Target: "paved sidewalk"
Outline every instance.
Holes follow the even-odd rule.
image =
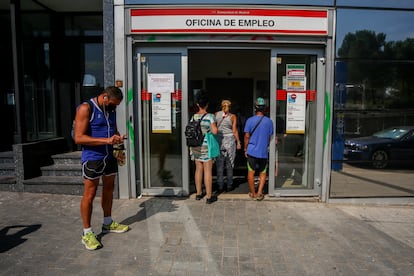
[[[124,234],[107,234],[100,237],[104,247],[96,251],[87,251],[80,242],[82,224],[79,213],[79,196],[0,192],[0,275],[226,275],[414,275],[414,206],[401,206],[345,205],[310,202],[288,202],[268,200],[260,202],[243,199],[222,199],[210,205],[193,199],[161,198],[148,198],[114,201],[113,217],[120,222],[129,224],[132,229]],[[102,221],[102,213],[98,197],[95,202],[93,214],[93,228],[99,232]]]

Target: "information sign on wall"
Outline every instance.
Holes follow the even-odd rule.
[[[306,104],[306,77],[305,64],[286,64],[286,79],[285,83],[287,92],[286,122],[286,133],[297,134],[305,134]]]
[[[306,105],[306,92],[288,92],[287,95],[286,123],[286,134],[305,134],[305,127]]]
[[[148,92],[152,94],[152,133],[172,133],[171,99],[171,95],[174,91],[174,74],[148,74]]]
[[[143,8],[141,9],[130,9],[130,33],[153,34],[182,33],[227,34],[231,33],[236,34],[259,34],[282,35],[311,35],[324,36],[328,35],[328,14],[327,10],[319,10],[311,9],[307,10],[299,9],[295,10],[291,9],[243,8],[172,8],[168,9]]]
[[[306,79],[305,64],[287,64],[286,67],[286,90],[291,91],[295,91],[302,92],[306,91]]]

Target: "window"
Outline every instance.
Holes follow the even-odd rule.
[[[414,185],[409,180],[414,172],[414,144],[405,138],[391,139],[377,137],[373,134],[388,128],[394,129],[402,127],[409,133],[414,125],[414,79],[412,75],[414,68],[414,40],[411,28],[414,22],[414,13],[410,11],[390,11],[351,9],[339,9],[337,16],[337,37],[335,71],[336,84],[334,98],[333,131],[332,152],[331,197],[389,197],[414,196]]]

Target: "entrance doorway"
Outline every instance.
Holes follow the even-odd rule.
[[[210,105],[214,108],[214,112],[220,111],[221,105],[221,101],[228,98],[232,103],[231,112],[237,116],[237,125],[239,137],[242,144],[242,150],[237,150],[236,155],[234,171],[233,175],[238,180],[235,182],[244,182],[244,178],[246,174],[246,161],[243,150],[244,127],[246,119],[253,114],[252,101],[254,86],[254,78],[208,78],[206,82],[206,88],[209,93],[210,101]]]
[[[208,112],[214,113],[220,110],[220,103],[224,98],[232,102],[232,112],[237,115],[240,140],[243,141],[245,120],[254,114],[254,102],[257,97],[265,98],[268,109],[264,112],[275,124],[275,133],[278,137],[277,146],[273,137],[269,147],[268,183],[266,187],[270,196],[316,196],[320,194],[324,114],[324,76],[323,49],[275,48],[258,49],[204,48],[169,47],[141,48],[134,48],[139,66],[136,67],[138,77],[136,81],[139,93],[135,95],[138,100],[134,109],[139,119],[135,134],[138,138],[136,148],[136,190],[145,195],[186,195],[194,193],[194,163],[190,160],[183,133],[183,127],[195,112],[195,97],[200,89],[206,89],[209,95],[210,103]],[[233,182],[239,185],[231,194],[248,194],[248,185],[246,179],[247,170],[244,152],[238,151]]]
[[[232,101],[231,112],[237,116],[239,136],[242,143],[244,135],[244,126],[246,119],[254,114],[254,101],[258,96],[265,98],[269,103],[270,95],[270,50],[244,49],[193,49],[188,51],[189,99],[189,109],[190,113],[195,112],[194,107],[194,98],[197,92],[201,89],[207,89],[209,97],[209,112],[213,114],[221,109],[220,105],[222,100],[226,99]],[[236,189],[231,193],[248,193],[248,185],[246,179],[247,170],[246,161],[243,150],[237,150],[234,171],[234,182]],[[216,187],[216,166],[213,166],[213,187]],[[190,171],[190,189],[194,188],[192,169]],[[194,165],[190,163],[190,167]]]

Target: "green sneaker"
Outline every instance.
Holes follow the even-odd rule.
[[[94,233],[92,232],[88,232],[82,236],[82,244],[84,244],[87,250],[95,250],[101,247],[102,246],[100,242],[97,239]]]
[[[117,233],[123,233],[129,230],[129,226],[127,225],[120,224],[114,221],[111,221],[113,222],[109,225],[102,224],[102,232],[105,233],[110,233],[108,232]]]

